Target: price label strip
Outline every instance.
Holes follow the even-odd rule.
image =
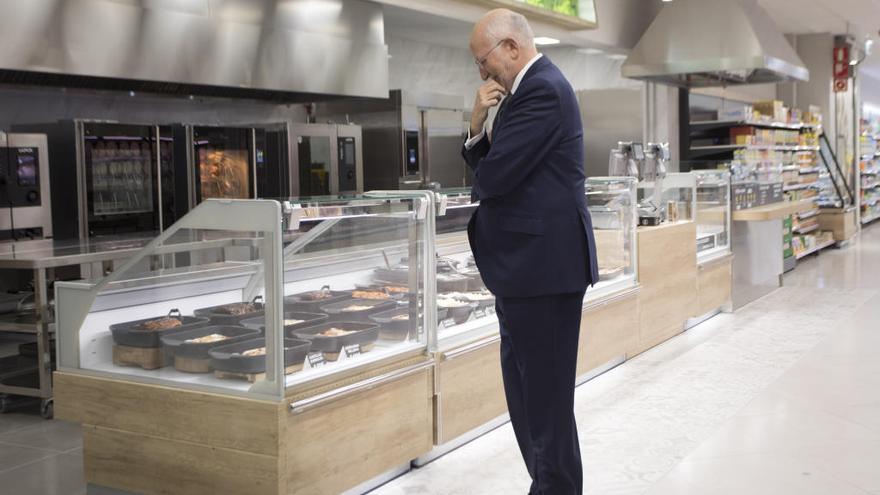
[[[343,349],[345,353],[346,357],[352,357],[361,354],[361,348],[359,344],[349,345],[344,347]]]

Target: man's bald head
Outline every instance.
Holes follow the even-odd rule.
[[[485,14],[474,26],[470,40],[470,49],[480,70],[481,78],[485,80],[490,78],[500,83],[509,91],[517,74],[537,53],[534,42],[533,32],[524,16],[507,9],[494,9]]]
[[[489,11],[476,23],[471,36],[471,44],[482,38],[493,43],[505,39],[512,39],[522,48],[535,48],[533,32],[526,18],[522,15],[507,9],[500,8]]]

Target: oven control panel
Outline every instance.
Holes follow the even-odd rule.
[[[0,147],[0,207],[16,207],[37,206],[41,205],[40,190],[39,154],[37,148],[25,147]]]

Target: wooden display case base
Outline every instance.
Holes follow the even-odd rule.
[[[582,315],[577,367],[577,377],[583,377],[607,363],[634,354],[638,348],[639,331],[639,309],[638,290],[631,290],[616,296],[612,296],[587,307]]]
[[[689,318],[696,317],[697,294],[696,231],[695,223],[689,221],[666,224],[656,227],[641,227],[637,228],[638,247],[639,281],[641,289],[639,295],[639,338],[636,353],[641,353],[684,331],[685,323]]]
[[[507,406],[504,392],[500,361],[500,336],[491,337],[437,354],[439,378],[436,391],[434,444],[441,445],[451,441],[491,421],[507,412]]]
[[[246,380],[251,383],[264,379],[267,373],[240,373],[216,370],[215,369],[214,374],[215,377],[223,379],[239,379]],[[299,364],[297,365],[292,365],[285,368],[285,374],[291,374],[303,370],[303,364]]]
[[[211,370],[210,363],[210,359],[199,359],[176,356],[174,358],[174,368],[179,371],[190,373],[209,373]]]
[[[164,354],[161,348],[145,348],[117,345],[114,344],[112,351],[112,361],[114,365],[121,366],[137,366],[149,370],[158,369],[164,366],[165,362]]]
[[[337,494],[361,485],[430,451],[432,444],[433,366],[423,355],[355,375],[329,386],[331,394],[307,389],[279,400],[257,399],[105,378],[64,371],[54,373],[56,417],[83,424],[83,459],[86,482],[91,485],[142,494],[240,495]],[[353,386],[341,394],[345,385]]]
[[[726,256],[719,259],[710,261],[700,265],[698,269],[697,285],[698,291],[697,314],[692,316],[697,317],[721,309],[729,309],[732,305],[732,256]]]

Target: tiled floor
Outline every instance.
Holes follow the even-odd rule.
[[[880,227],[870,227],[855,246],[808,259],[785,278],[786,287],[732,315],[721,315],[584,385],[576,391],[576,406],[585,471],[585,493],[600,495],[633,494],[667,495],[692,494],[836,494],[880,495],[880,323]],[[72,424],[40,419],[35,403],[18,412],[0,415],[0,495],[84,494],[80,429]],[[508,424],[428,465],[411,472],[374,491],[377,495],[446,494],[511,494],[527,492],[528,480]]]
[[[880,323],[880,227],[868,227],[857,244],[846,249],[828,251],[806,260],[784,280],[786,287],[732,315],[721,315],[582,386],[576,391],[576,408],[585,472],[585,493],[598,495],[763,494],[783,495],[822,494],[880,494]],[[374,491],[375,495],[434,494],[525,494],[529,484],[509,424],[420,469],[411,472]]]

